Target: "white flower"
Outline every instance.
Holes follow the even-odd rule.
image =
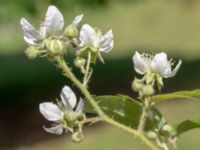
[[[112,30],[110,30],[106,33],[103,35],[102,35],[89,25],[88,24],[84,24],[81,29],[80,32],[80,37],[81,45],[80,43],[81,48],[83,46],[90,46],[95,48],[101,52],[108,52],[112,50],[114,42],[113,41],[113,37]]]
[[[60,135],[64,132],[63,131],[67,132],[71,128],[61,124],[63,123],[64,115],[71,112],[75,112],[77,115],[81,115],[83,112],[83,108],[84,106],[82,98],[80,98],[79,102],[77,103],[77,99],[75,95],[72,90],[68,86],[64,86],[64,88],[62,89],[60,97],[61,97],[61,103],[60,103],[57,105],[53,103],[49,102],[45,102],[40,104],[39,107],[40,112],[48,121],[52,121],[56,123],[52,124],[52,127],[48,128],[44,127],[44,130],[47,132],[55,134]],[[75,106],[76,108],[75,110],[74,111]],[[76,104],[77,104],[77,107],[76,106]]]
[[[47,11],[46,14],[44,22],[41,25],[39,31],[38,31],[24,18],[21,19],[20,23],[24,32],[24,40],[30,45],[38,46],[41,42],[44,39],[49,36],[58,36],[62,30],[64,25],[64,21],[63,16],[59,10],[54,6],[49,6]]]
[[[39,29],[39,31],[34,28],[25,18],[20,19],[20,23],[24,33],[24,40],[25,40],[27,44],[34,46],[39,46],[45,38],[46,38],[50,36],[60,36],[64,26],[64,20],[63,16],[59,10],[54,6],[49,6],[47,11],[46,14],[45,19],[42,23]],[[83,16],[84,15],[80,15],[76,17],[75,18],[73,21],[71,25],[78,26]]]
[[[175,68],[172,71],[172,62],[170,61],[168,61],[166,53],[163,52],[159,53],[152,57],[153,56],[147,55],[141,55],[136,51],[133,57],[133,59],[134,67],[137,73],[141,74],[145,74],[151,72],[156,73],[160,75],[165,78],[167,78],[175,76],[175,75],[179,69],[182,63],[182,62],[180,59],[179,61]]]

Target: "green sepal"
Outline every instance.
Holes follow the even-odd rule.
[[[98,52],[95,48],[89,47],[85,47],[81,49],[76,52],[76,56],[79,57],[83,58],[87,58],[88,54],[89,50],[91,54],[91,63],[96,63],[96,59],[97,59]]]

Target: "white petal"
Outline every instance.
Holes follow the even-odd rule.
[[[133,60],[135,71],[140,74],[144,74],[148,72],[150,68],[149,67],[148,65],[138,52],[136,51],[133,57]]]
[[[70,87],[66,86],[64,86],[61,92],[61,95],[60,96],[62,101],[66,108],[67,109],[73,109],[75,106],[77,102],[76,96],[73,91],[72,91]]]
[[[109,30],[106,34],[101,37],[99,45],[99,50],[102,52],[110,52],[108,51],[112,50],[114,44],[113,39],[113,35],[112,30]]]
[[[178,63],[171,73],[167,74],[164,75],[165,78],[167,78],[175,76],[181,66],[182,62],[180,59]]]
[[[40,31],[44,33],[45,32],[46,34],[46,36],[54,35],[58,36],[63,28],[64,24],[64,20],[63,16],[59,10],[54,6],[49,6],[46,14],[45,20],[41,26],[41,27]],[[46,30],[46,33],[45,31],[43,30]]]
[[[99,38],[97,34],[93,28],[89,25],[88,24],[84,24],[81,29],[80,32],[80,38],[81,44],[79,44],[83,46],[87,45],[90,46],[94,46],[94,43],[99,40]]]
[[[73,21],[72,20],[72,25],[76,27],[78,27],[80,22],[81,22],[82,18],[83,18],[83,14],[80,15],[75,17]]]
[[[39,46],[39,43],[36,43],[33,39],[29,38],[26,37],[28,36],[24,36],[24,38],[25,42],[29,45],[35,46]]]
[[[43,127],[46,132],[58,135],[61,135],[63,132],[63,127],[61,125],[57,125],[49,128],[46,128],[44,125]]]
[[[157,54],[156,54],[153,59],[151,65],[152,72],[153,71],[156,73],[158,73],[163,76],[167,73],[171,72],[171,66],[170,62],[168,62],[166,53],[162,52]]]
[[[84,99],[80,98],[75,112],[79,114],[80,115],[83,111],[84,105],[83,100]]]
[[[24,40],[30,45],[38,45],[42,39],[42,37],[36,29],[24,18],[21,18],[20,23],[24,33]]]
[[[39,106],[40,113],[48,120],[51,121],[60,121],[58,120],[62,119],[63,115],[63,111],[62,113],[58,106],[52,103],[48,102],[43,102],[45,103],[41,103]]]

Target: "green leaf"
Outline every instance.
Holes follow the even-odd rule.
[[[186,120],[174,126],[174,130],[175,130],[177,136],[178,136],[184,133],[185,132],[186,132],[192,129],[199,128],[200,128],[200,119],[196,120]]]
[[[119,122],[125,125],[136,129],[138,126],[140,118],[142,111],[142,105],[137,101],[128,96],[119,94],[120,95],[113,96],[109,95],[101,96],[94,96],[94,99],[98,104],[104,112],[106,114],[110,117]],[[147,119],[146,125],[145,129],[148,130],[155,126],[153,122],[155,121],[153,117],[156,115],[162,118],[161,114],[157,109],[153,108],[149,111],[149,119]],[[93,108],[86,99],[85,102],[85,107],[84,109],[85,113],[94,114],[96,114],[95,110]]]
[[[95,100],[104,112],[105,113],[110,117],[117,121],[133,128],[137,128],[139,119],[142,109],[140,103],[128,96],[122,95],[110,96],[112,95],[107,95],[105,96],[95,96],[94,98]],[[85,102],[85,108],[84,108],[86,113],[96,114],[96,113],[92,106],[91,106],[87,100]]]
[[[156,103],[163,101],[175,99],[188,99],[193,100],[200,101],[200,90],[194,90],[192,91],[182,91],[173,93],[165,94],[156,95],[152,97],[152,101],[154,101]]]

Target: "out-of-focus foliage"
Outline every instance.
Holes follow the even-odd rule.
[[[200,45],[199,38],[200,40],[200,32],[199,28],[200,24],[200,20],[199,16],[200,10],[200,1],[196,0],[140,0],[93,0],[61,0],[57,1],[47,0],[28,0],[30,1],[20,0],[9,1],[4,0],[0,6],[0,30],[2,38],[0,40],[0,54],[7,54],[22,53],[25,46],[22,36],[22,32],[19,26],[19,21],[21,17],[25,17],[32,23],[38,27],[44,17],[44,14],[49,4],[55,4],[65,16],[66,23],[70,23],[70,22],[74,16],[82,13],[85,14],[84,21],[94,26],[103,28],[103,29],[107,30],[111,27],[113,30],[115,43],[113,52],[108,56],[113,57],[126,57],[132,55],[135,50],[148,51],[164,51],[170,54],[178,55],[181,57],[192,59],[196,59],[200,57],[199,53]]]
[[[117,2],[142,2],[145,0],[41,0],[43,1],[35,0],[3,0],[1,1],[0,10],[0,21],[11,21],[14,19],[15,19],[24,14],[32,15],[33,16],[37,14],[38,8],[38,7],[42,7],[40,5],[48,6],[47,5],[51,4],[55,5],[64,10],[66,9],[70,9],[74,7],[79,6],[86,8],[89,8],[96,9],[103,6],[104,7],[105,5],[105,7],[110,3],[114,1]]]

